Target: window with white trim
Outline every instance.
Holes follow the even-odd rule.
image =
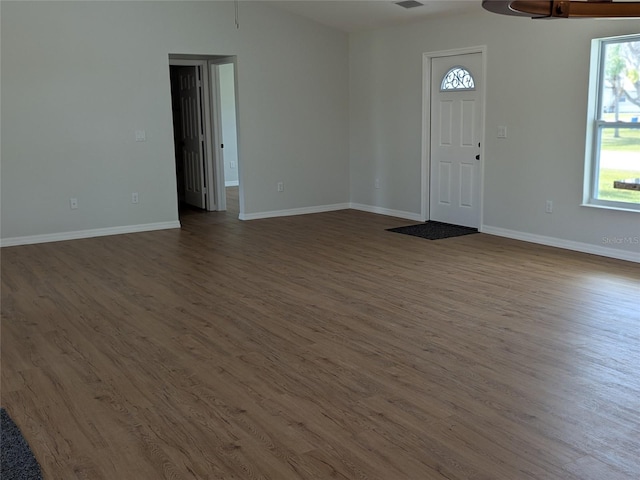
[[[585,183],[585,203],[598,206],[640,211],[640,35],[629,36],[594,40],[592,46],[592,67],[590,81],[589,119],[587,134],[587,163]]]

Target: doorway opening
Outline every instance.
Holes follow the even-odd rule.
[[[169,55],[176,177],[179,214],[196,212],[227,211],[228,200],[235,203],[230,207],[230,212],[241,212],[241,191],[237,134],[237,94],[235,68],[235,57],[217,56]]]

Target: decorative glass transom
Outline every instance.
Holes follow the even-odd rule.
[[[471,90],[475,89],[475,83],[473,77],[470,72],[463,67],[457,66],[450,69],[444,76],[441,83],[441,91],[450,90]]]

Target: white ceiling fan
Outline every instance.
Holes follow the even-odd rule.
[[[496,13],[515,16],[523,16],[533,18],[627,18],[640,17],[640,1],[587,0],[482,0],[483,9]]]

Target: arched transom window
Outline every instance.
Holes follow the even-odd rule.
[[[470,72],[461,66],[455,66],[448,71],[444,76],[441,83],[441,91],[456,90],[475,90],[475,83],[473,77]]]

